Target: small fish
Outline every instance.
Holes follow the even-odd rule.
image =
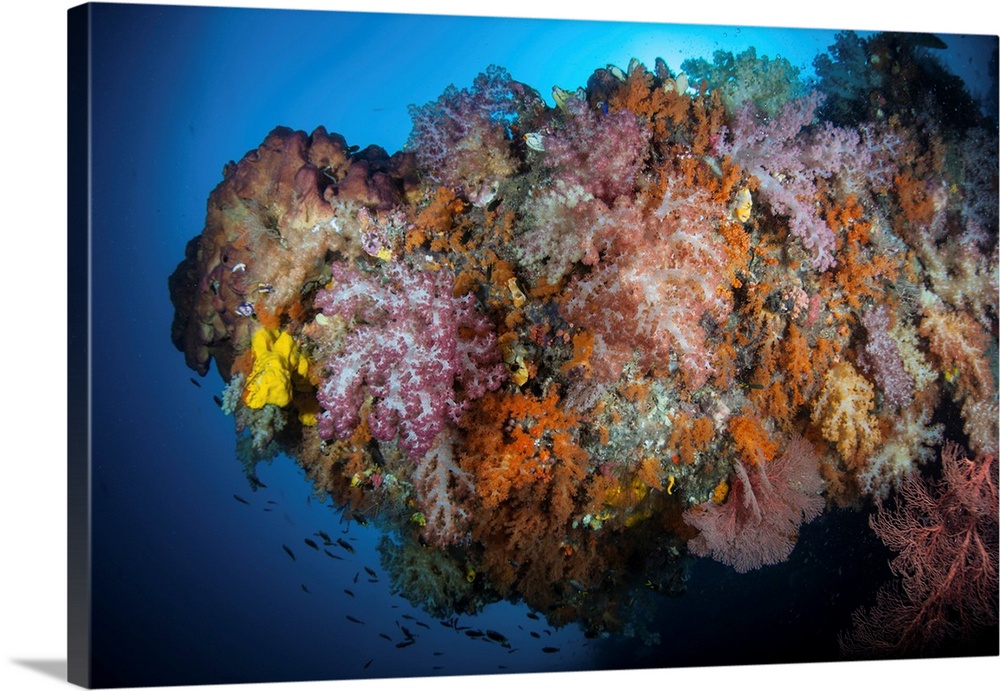
[[[430,629],[430,626],[425,623],[420,621],[416,621],[415,624],[426,629]]]
[[[416,640],[412,639],[407,639],[407,640],[400,642],[396,644],[396,648],[404,648],[414,644]]]
[[[416,637],[404,626],[400,626],[399,628],[407,639],[413,639]]]
[[[535,620],[539,620],[540,618],[537,613],[532,612],[528,612],[526,616],[531,619]]]
[[[391,643],[392,639],[388,634],[383,633],[379,633],[378,635],[386,640],[390,641]]]
[[[486,633],[487,637],[488,637],[492,640],[501,644],[505,644],[508,643],[508,639],[502,634],[496,631],[487,629]]]
[[[311,591],[307,588],[305,584],[301,584],[301,586],[302,590],[308,594],[311,594]]]
[[[292,550],[286,545],[282,545],[282,546],[285,551],[294,562],[296,558],[296,557]]]
[[[368,669],[371,664],[372,664],[373,660],[374,659],[370,659],[363,665],[363,669]]]
[[[443,666],[439,665],[434,665],[436,666],[432,666],[432,670],[436,670],[435,671],[443,669]]]
[[[557,647],[547,646],[542,648],[542,652],[547,653],[558,653],[561,649]]]
[[[273,505],[275,505],[279,502],[277,502],[268,498],[267,503]]]
[[[329,535],[325,531],[319,530],[321,531],[317,531],[316,535],[322,539],[323,539],[325,544],[332,544],[332,541]]]
[[[532,631],[528,634],[534,638],[539,639],[541,635],[534,631]]]
[[[360,624],[364,624],[364,622],[350,615],[346,615],[346,619],[351,622],[353,623]]]
[[[318,550],[319,548],[316,542],[309,538],[305,538],[304,541],[307,545],[315,550]]]
[[[201,384],[196,380],[193,377],[189,379],[196,387],[201,388]]]
[[[376,578],[378,577],[378,574],[370,568],[364,565],[364,569],[371,577]]]
[[[213,400],[217,406],[221,409],[223,406],[223,402],[221,398],[217,395],[213,395]]]
[[[344,593],[345,593],[351,597],[355,597],[355,595],[352,591],[348,589],[344,589]]]
[[[465,632],[468,637],[473,638],[480,638],[485,635],[482,631],[475,629],[470,629]]]
[[[405,614],[405,613],[401,615],[401,618],[409,620],[413,620],[417,619],[412,615],[408,614]]]
[[[337,544],[344,549],[350,553],[355,553],[355,548],[346,541],[341,538],[337,538]]]
[[[264,508],[263,511],[266,512],[271,512],[274,510],[270,508]]]
[[[233,498],[237,501],[241,503],[246,505],[250,505],[250,504],[247,500],[236,494],[233,494]]]
[[[433,656],[440,656],[444,655],[444,652],[439,651],[435,651],[434,653],[433,651]]]
[[[336,560],[344,560],[341,556],[333,554],[328,550],[324,549],[323,551],[330,557]]]
[[[356,573],[353,579],[353,583],[357,583],[360,572]]]
[[[380,581],[376,578],[371,578],[367,580],[370,583],[377,583]]]

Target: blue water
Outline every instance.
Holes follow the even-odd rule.
[[[790,563],[737,579],[719,564],[699,563],[691,572],[691,594],[682,600],[655,600],[662,644],[645,646],[634,640],[590,640],[575,625],[557,629],[528,617],[526,608],[502,602],[459,624],[502,632],[511,648],[467,637],[391,594],[375,550],[380,534],[348,520],[313,497],[302,472],[286,457],[257,468],[266,489],[252,491],[235,456],[233,423],[212,402],[224,382],[213,372],[196,386],[169,336],[173,311],[166,285],[190,238],[202,230],[208,193],[221,181],[223,165],[254,149],[277,124],[310,131],[321,125],[363,148],[373,142],[392,152],[403,146],[411,126],[406,105],[430,102],[451,82],[462,88],[492,62],[547,96],[552,85],[575,90],[596,67],[662,56],[675,71],[684,58],[756,46],[759,54],[782,55],[809,72],[812,57],[833,43],[835,32],[692,27],[118,5],[94,5],[93,10],[93,603],[94,681],[103,685],[171,684],[568,670],[755,661],[759,628],[770,625],[792,661],[807,649],[820,658],[836,658],[835,634],[856,604],[869,601],[884,572],[877,542],[864,542],[865,528],[831,512],[805,530]],[[304,544],[320,530],[351,542],[356,552],[334,549],[339,561]],[[829,544],[857,534],[858,565],[850,566]],[[971,52],[996,43],[971,39],[951,44]],[[986,78],[984,61],[964,61],[971,75]],[[416,643],[400,649],[402,625],[415,634]],[[719,650],[720,626],[739,646]],[[748,614],[745,624],[726,615],[739,607]],[[855,592],[849,584],[871,578],[872,587]]]

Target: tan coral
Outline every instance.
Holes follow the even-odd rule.
[[[871,414],[874,403],[874,387],[849,362],[843,361],[827,372],[823,387],[814,403],[811,419],[820,429],[825,440],[835,443],[839,454],[846,463],[853,465],[867,457],[881,440],[881,436],[877,421]]]

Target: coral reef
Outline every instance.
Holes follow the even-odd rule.
[[[310,134],[277,127],[256,150],[227,165],[209,201],[207,223],[168,282],[175,309],[172,337],[191,368],[204,376],[214,359],[226,384],[222,405],[234,418],[242,463],[252,483],[255,464],[284,452],[301,464],[317,493],[387,533],[380,549],[394,589],[437,616],[473,611],[498,598],[525,602],[555,625],[577,622],[591,631],[651,636],[634,614],[654,593],[681,593],[689,560],[705,555],[743,572],[784,561],[793,550],[800,527],[831,506],[877,512],[872,526],[899,555],[903,594],[879,602],[852,642],[881,644],[913,606],[946,637],[997,614],[974,597],[996,581],[997,323],[998,242],[996,123],[983,119],[957,81],[927,61],[927,46],[900,34],[844,35],[816,62],[819,80],[805,85],[789,62],[749,52],[688,61],[675,73],[663,62],[599,68],[578,90],[553,89],[554,106],[499,67],[490,67],[467,88],[450,87],[434,102],[410,108],[414,128],[403,153],[357,148],[321,127]],[[960,556],[974,593],[936,577]],[[941,523],[948,543],[920,543],[922,572],[907,544]],[[980,562],[951,552],[978,535]],[[969,499],[971,481],[993,488],[993,502]],[[943,447],[945,480],[932,482]]]

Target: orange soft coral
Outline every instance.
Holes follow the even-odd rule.
[[[496,393],[487,395],[478,400],[463,423],[468,433],[461,461],[462,468],[473,476],[477,494],[486,509],[495,508],[513,492],[529,484],[549,482],[561,463],[579,464],[588,456],[576,443],[573,431],[577,424],[576,416],[560,408],[558,394],[553,389],[544,399],[520,393]]]

